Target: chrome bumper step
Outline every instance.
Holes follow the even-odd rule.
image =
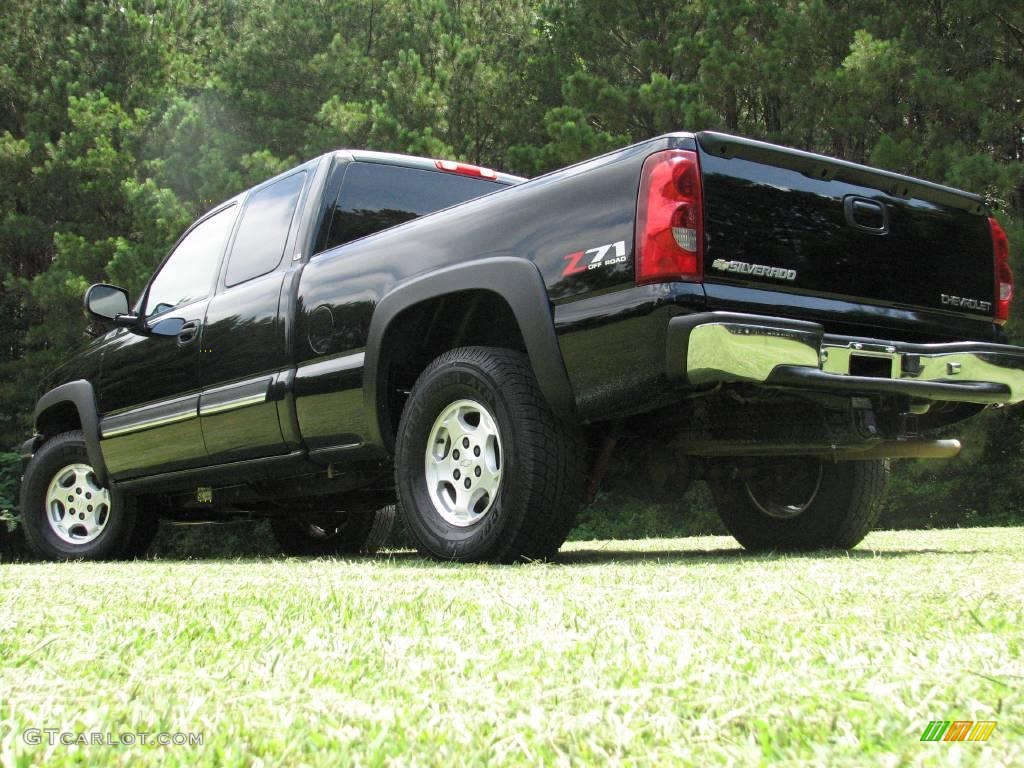
[[[906,396],[915,400],[965,402],[980,404],[1009,404],[1024,401],[1024,347],[976,342],[924,344],[830,335],[817,323],[764,316],[724,312],[709,312],[673,318],[669,324],[667,359],[668,376],[681,379],[694,386],[730,382],[744,382],[797,389],[868,395],[872,394]]]

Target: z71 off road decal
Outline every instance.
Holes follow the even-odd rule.
[[[567,255],[562,258],[568,262],[561,275],[567,276],[589,271],[599,268],[627,262],[625,242],[621,240],[616,242]],[[610,255],[613,250],[614,254]]]

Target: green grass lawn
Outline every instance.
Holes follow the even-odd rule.
[[[875,533],[855,552],[796,557],[746,555],[724,537],[569,544],[558,563],[503,567],[436,564],[405,554],[350,561],[267,559],[51,565],[0,565],[0,761],[4,766],[86,764],[348,765],[695,764],[917,765],[1024,765],[1024,528]],[[203,732],[204,747],[120,745],[27,745],[22,734],[27,727],[79,732]],[[998,720],[987,743],[921,743],[918,737],[932,719]]]

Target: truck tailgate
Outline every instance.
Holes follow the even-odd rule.
[[[697,135],[703,184],[705,241],[704,280],[859,300],[875,304],[959,314],[983,321],[993,317],[995,287],[992,238],[983,199],[951,188],[810,153],[706,131]]]

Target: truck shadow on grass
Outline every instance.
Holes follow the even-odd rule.
[[[650,562],[655,564],[717,562],[734,562],[788,560],[887,559],[927,555],[950,555],[954,556],[988,554],[986,549],[947,549],[925,548],[873,550],[868,548],[849,550],[821,550],[797,553],[763,552],[750,552],[738,547],[723,549],[672,549],[664,548],[644,550],[599,547],[561,552],[542,565],[566,567]],[[460,565],[454,562],[446,563],[432,560],[410,550],[382,552],[372,557],[397,564],[423,565],[428,564]],[[533,564],[525,563],[528,568]]]
[[[739,561],[768,561],[784,559],[809,559],[813,560],[836,559],[886,559],[925,555],[961,555],[984,554],[986,550],[961,550],[925,548],[915,549],[888,549],[820,550],[805,552],[750,552],[738,547],[734,549],[715,549],[709,550],[691,549],[677,550],[665,549],[640,551],[634,550],[584,549],[560,553],[553,562],[564,565],[584,565],[641,562]]]
[[[645,551],[604,549],[582,550],[560,553],[550,560],[535,563],[527,562],[510,565],[493,565],[488,567],[578,567],[634,563],[675,564],[721,562],[766,562],[780,560],[890,559],[926,555],[940,555],[953,556],[991,554],[988,550],[917,549],[895,550],[826,550],[798,553],[763,552],[755,553],[736,548],[708,550],[689,549],[681,550],[662,549]],[[151,553],[136,562],[187,563],[265,563],[282,561],[333,562],[338,564],[379,562],[398,567],[478,567],[474,564],[434,560],[413,551],[382,551],[374,555],[341,555],[334,557],[298,557],[266,552],[241,554],[217,551],[198,553]],[[40,562],[29,553],[20,550],[12,553],[0,553],[0,564]]]
[[[964,555],[987,554],[986,549],[898,548],[874,549],[864,546],[851,550],[822,550],[799,553],[765,552],[748,552],[737,544],[704,548],[669,549],[661,539],[655,549],[643,549],[641,541],[633,544],[622,541],[581,541],[560,552],[543,565],[550,566],[584,566],[639,563],[691,563],[765,561],[792,559],[834,560],[839,559],[887,559],[926,555]],[[313,560],[317,558],[288,558],[280,553],[268,531],[229,525],[215,526],[216,533],[189,528],[166,527],[144,560],[166,562],[247,562],[295,560]],[[435,565],[458,566],[456,562],[446,563],[429,559],[413,550],[407,543],[392,541],[377,555],[342,555],[326,560],[339,563],[354,562],[382,562],[400,567],[419,567]],[[0,563],[34,562],[18,534],[0,538]]]

